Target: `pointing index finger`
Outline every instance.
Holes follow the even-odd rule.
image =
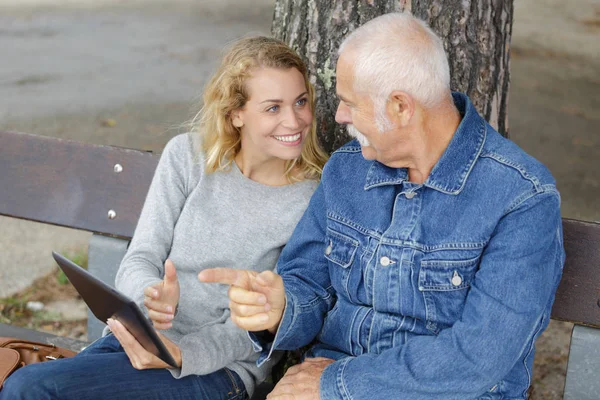
[[[198,278],[201,282],[210,283],[218,283],[244,287],[247,282],[246,275],[245,273],[229,268],[213,268],[204,270],[199,273]]]

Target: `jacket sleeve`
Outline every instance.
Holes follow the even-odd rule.
[[[451,327],[440,332],[438,336],[417,336],[408,340],[404,345],[387,350],[379,354],[370,353],[355,357],[349,357],[329,365],[321,376],[320,385],[321,399],[397,398],[418,400],[423,399],[464,399],[477,398],[487,392],[511,370],[522,354],[534,351],[531,339],[540,335],[548,322],[550,310],[562,271],[564,256],[558,192],[552,188],[531,196],[515,206],[500,220],[482,256],[480,267],[467,297],[462,317]]]
[[[288,350],[297,349],[310,343],[321,329],[325,315],[331,309],[334,299],[329,274],[328,265],[324,256],[326,245],[325,235],[326,211],[323,188],[320,184],[312,197],[308,207],[295,229],[289,241],[282,252],[277,265],[277,271],[282,277],[284,283],[286,295],[286,304],[283,316],[273,342],[267,343],[254,334],[250,333],[255,350],[261,352],[257,362],[259,366],[270,358],[273,350]]]

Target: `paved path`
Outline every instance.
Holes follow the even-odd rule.
[[[0,65],[0,129],[11,129],[99,144],[106,144],[160,151],[168,139],[182,129],[178,126],[191,116],[205,81],[215,66],[223,46],[233,39],[248,33],[269,34],[274,2],[262,0],[233,1],[229,0],[149,0],[145,1],[85,0],[0,0],[0,47],[2,54]],[[0,299],[30,285],[33,279],[51,271],[54,267],[50,250],[72,253],[86,249],[89,233],[0,217]],[[107,118],[117,122],[113,128],[102,126]]]

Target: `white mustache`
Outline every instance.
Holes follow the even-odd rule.
[[[347,126],[346,124],[346,129],[349,135],[357,139],[361,146],[370,146],[370,143],[366,137],[357,129],[352,124],[348,124]]]

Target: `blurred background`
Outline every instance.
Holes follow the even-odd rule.
[[[0,130],[14,130],[98,144],[114,145],[160,152],[169,139],[182,131],[182,124],[198,111],[202,88],[219,58],[221,48],[231,40],[248,33],[269,34],[275,0],[0,0]],[[509,107],[510,138],[549,167],[556,179],[563,199],[562,216],[600,222],[600,0],[530,0],[515,2],[511,60],[511,80]],[[0,217],[0,321],[49,330],[85,339],[85,307],[57,272],[49,256],[51,249],[59,250],[84,264],[87,250],[88,233]],[[534,399],[559,399],[562,391],[571,325],[553,321],[539,343],[534,380]]]

